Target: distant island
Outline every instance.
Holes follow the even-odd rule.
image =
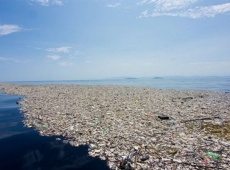
[[[128,77],[126,78],[124,79],[137,79],[139,78],[130,77]]]
[[[165,79],[162,77],[155,77],[152,79]]]

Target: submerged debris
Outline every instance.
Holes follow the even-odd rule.
[[[202,125],[202,129],[204,129],[207,134],[212,134],[210,135],[216,136],[221,138],[225,138],[226,140],[230,141],[230,122],[222,123],[224,122],[218,121],[216,122],[203,122]]]
[[[220,169],[228,169],[230,162],[230,144],[229,140],[230,120],[230,93],[205,91],[193,91],[165,90],[149,88],[118,86],[91,86],[69,85],[26,85],[0,84],[0,88],[6,93],[26,96],[18,103],[22,106],[21,111],[24,112],[24,124],[28,127],[33,127],[38,130],[41,135],[49,136],[53,135],[62,137],[57,139],[73,146],[85,145],[89,145],[89,155],[94,156],[98,156],[103,160],[107,160],[110,169]]]

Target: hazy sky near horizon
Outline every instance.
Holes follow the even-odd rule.
[[[0,81],[59,80],[98,79],[102,78],[119,77],[180,76],[223,76],[230,75],[230,0],[174,0],[0,0]]]

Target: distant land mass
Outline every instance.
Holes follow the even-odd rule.
[[[162,77],[155,77],[152,79],[165,79]]]
[[[130,77],[128,77],[126,78],[124,79],[137,79],[139,78]]]

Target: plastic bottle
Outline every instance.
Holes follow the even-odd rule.
[[[213,158],[216,159],[220,159],[220,155],[212,152],[206,152],[206,154],[207,154]]]

